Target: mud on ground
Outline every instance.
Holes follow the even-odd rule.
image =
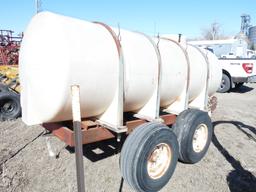
[[[212,117],[214,128],[214,136],[208,152],[205,158],[200,162],[194,165],[178,163],[176,170],[170,182],[160,191],[165,192],[183,192],[187,191],[192,192],[219,192],[223,191],[240,192],[256,192],[256,84],[245,84],[240,90],[222,94],[215,94],[218,98],[218,107]],[[27,127],[19,118],[19,120],[0,123],[0,192],[67,192],[76,191],[75,157],[72,149],[67,147],[61,142],[57,138],[44,136],[44,128],[37,126]],[[106,141],[84,146],[84,167],[86,186],[86,191],[94,192],[101,191],[111,192],[120,191],[127,192],[132,190],[122,179],[119,170],[119,160],[118,145],[115,140]],[[51,143],[52,149],[58,157],[50,157],[47,142]]]

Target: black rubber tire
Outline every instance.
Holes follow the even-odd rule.
[[[212,124],[211,120],[207,112],[205,112],[195,109],[189,109],[184,111],[177,117],[176,121],[172,127],[173,130],[177,137],[179,144],[179,160],[185,163],[188,163],[193,164],[199,162],[205,155],[209,147],[212,137],[212,130],[213,132]],[[196,128],[201,124],[203,124],[207,126],[208,134],[207,138],[206,143],[203,149],[199,152],[194,151],[193,146],[193,138]]]
[[[7,86],[2,83],[0,83],[0,93],[3,92],[8,92],[9,90]]]
[[[152,192],[159,191],[170,179],[176,167],[177,162],[178,158],[178,144],[176,136],[171,129],[164,125],[159,123],[145,123],[145,124],[138,126],[127,138],[124,144],[121,152],[120,161],[120,166],[121,172],[125,181],[136,191],[144,192]],[[161,143],[165,143],[170,147],[172,154],[172,158],[168,168],[167,169],[160,178],[154,179],[149,176],[147,169],[147,164],[148,158],[154,148]]]
[[[242,82],[238,83],[235,83],[235,89],[238,89],[243,86],[244,83]]]
[[[7,92],[1,92],[0,95],[0,118],[2,121],[6,120],[10,120],[15,119],[21,116],[21,112],[20,99],[19,95],[10,91],[5,91]]]
[[[228,92],[231,88],[231,81],[228,75],[227,75],[223,73],[222,76],[222,81],[220,86],[217,92],[223,93]]]

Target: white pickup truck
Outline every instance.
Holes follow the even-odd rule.
[[[245,58],[219,58],[220,65],[222,66],[223,75],[221,84],[218,91],[219,92],[223,93],[228,91],[232,88],[237,88],[241,87],[244,83],[252,82],[256,82],[256,59],[254,58],[249,58],[251,59]]]

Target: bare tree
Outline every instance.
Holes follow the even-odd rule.
[[[223,38],[223,35],[221,35],[221,25],[219,23],[215,22],[211,24],[208,28],[202,29],[202,35],[204,39],[209,40],[214,40]]]

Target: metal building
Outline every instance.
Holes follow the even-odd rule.
[[[249,39],[252,44],[253,48],[256,49],[256,26],[252,26],[254,27],[250,27],[249,30]]]
[[[244,15],[241,15],[241,28],[240,32],[248,36],[248,30],[251,25],[250,26],[251,19],[250,15],[246,14],[242,14]]]
[[[246,40],[240,36],[237,36],[236,39],[217,40],[213,40],[193,41],[188,42],[193,45],[197,45],[198,47],[205,48],[212,50],[214,53],[218,58],[222,57],[231,58],[238,58],[236,57],[242,58],[246,58],[247,56],[247,50],[248,44]]]

